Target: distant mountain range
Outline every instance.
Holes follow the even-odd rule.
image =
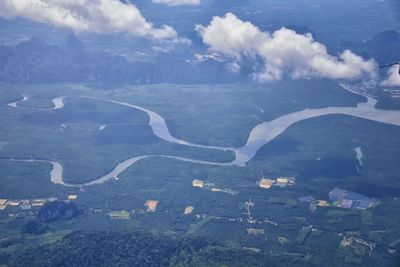
[[[34,38],[21,42],[14,47],[6,46],[0,46],[0,81],[9,82],[41,83],[56,82],[89,82],[142,84],[153,83],[222,83],[231,82],[246,78],[228,72],[224,63],[215,61],[197,62],[188,62],[181,57],[177,57],[173,54],[166,54],[162,57],[158,57],[155,62],[147,62],[139,61],[129,62],[125,57],[113,55],[106,53],[93,53],[86,51],[81,41],[77,39],[74,35],[70,35],[64,46],[51,45],[40,39]]]
[[[389,64],[395,62],[400,61],[400,33],[396,31],[390,30],[392,31],[386,31],[382,32],[375,36],[364,44],[362,46],[362,51],[366,53],[370,56],[374,58],[380,65]]]
[[[244,63],[239,73],[234,73],[228,70],[226,62],[218,60],[188,60],[173,51],[158,56],[152,61],[129,61],[124,57],[103,52],[97,53],[86,51],[82,42],[73,34],[68,37],[64,45],[58,46],[49,44],[43,40],[34,38],[21,42],[14,47],[6,46],[0,46],[0,81],[22,83],[81,82],[90,82],[130,84],[167,83],[189,84],[202,83],[207,84],[227,83],[250,80],[251,67],[245,67],[253,65]],[[366,42],[360,42],[352,47],[357,53],[367,57],[372,57],[381,65],[400,60],[400,33],[393,31],[384,31]]]

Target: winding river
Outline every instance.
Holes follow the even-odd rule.
[[[8,106],[12,107],[16,107],[14,108],[18,107],[19,104],[23,102],[28,100],[30,98],[27,95],[23,94],[21,99],[10,103],[8,103]]]
[[[6,159],[2,158],[1,160],[5,160],[15,162],[20,162],[31,163],[35,162],[44,163],[48,163],[52,165],[52,168],[50,172],[51,182],[55,183],[53,184],[58,184],[66,186],[74,186],[76,185],[68,184],[64,183],[63,179],[63,169],[62,165],[58,162],[50,160],[41,159],[37,159],[29,158],[31,159],[19,158],[14,158]]]
[[[28,95],[24,94],[22,95],[22,99],[12,102],[6,105],[8,106],[16,108],[19,107],[29,108],[41,110],[53,110],[60,109],[64,107],[64,96],[57,97],[52,99],[53,107],[45,108],[34,107],[30,107],[22,106],[21,103],[22,103],[30,99],[30,98]]]
[[[77,97],[90,99],[112,103],[142,111],[146,113],[149,117],[149,125],[156,136],[168,142],[187,146],[212,149],[226,151],[233,151],[235,155],[235,159],[231,162],[223,163],[211,162],[179,157],[164,155],[146,155],[133,157],[125,160],[116,165],[110,172],[92,181],[80,184],[73,184],[65,183],[63,179],[63,169],[61,164],[57,162],[49,160],[40,160],[32,159],[19,161],[26,161],[49,162],[53,167],[50,174],[52,183],[68,186],[76,186],[81,187],[104,183],[109,180],[114,179],[124,171],[131,166],[142,159],[154,157],[160,157],[201,164],[220,166],[242,166],[253,158],[259,149],[282,133],[293,124],[308,119],[328,115],[338,114],[352,116],[382,123],[400,126],[400,111],[388,110],[380,110],[375,108],[376,100],[367,96],[367,102],[360,103],[355,107],[330,107],[315,109],[305,109],[300,111],[287,114],[270,121],[260,123],[253,128],[250,133],[247,141],[243,147],[223,147],[200,145],[173,137],[170,133],[164,118],[155,112],[142,107],[121,101],[114,100],[89,96],[62,96],[52,99],[54,107],[49,109],[60,109],[64,107],[64,99],[67,97]],[[8,104],[8,106],[15,107],[23,107],[18,104],[27,100],[27,96],[24,95],[22,100]]]

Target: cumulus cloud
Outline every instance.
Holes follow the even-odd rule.
[[[399,66],[395,65],[396,66],[392,66],[388,71],[387,78],[382,83],[381,81],[381,86],[394,87],[400,87],[400,79],[399,70]]]
[[[196,29],[201,36],[204,43],[208,45],[211,51],[221,53],[229,56],[233,58],[235,62],[239,62],[243,56],[261,59],[263,63],[263,68],[254,73],[254,78],[263,81],[274,80],[278,80],[282,78],[285,73],[294,78],[309,77],[314,76],[335,79],[351,79],[359,77],[365,74],[375,75],[376,65],[374,61],[366,61],[362,58],[347,50],[336,56],[329,55],[326,47],[322,44],[314,40],[311,34],[301,35],[290,29],[282,28],[272,33],[262,31],[251,23],[242,21],[232,13],[228,13],[223,17],[214,17],[208,26],[197,25]]]
[[[151,2],[159,4],[165,4],[169,6],[189,5],[199,5],[201,4],[201,0],[154,0]]]
[[[43,23],[49,23],[56,26],[69,28],[77,32],[94,32],[98,33],[105,32],[114,32],[127,33],[136,36],[140,36],[155,39],[173,39],[177,38],[177,34],[173,28],[165,25],[159,28],[155,27],[151,22],[146,21],[137,7],[131,4],[123,3],[118,0],[67,0],[63,1],[57,0],[0,0],[0,16],[8,18],[20,17]]]

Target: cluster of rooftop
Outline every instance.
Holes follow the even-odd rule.
[[[159,201],[157,200],[147,200],[145,204],[143,204],[147,207],[147,211],[150,212],[155,212],[159,203]]]
[[[325,200],[317,200],[311,196],[304,196],[297,199],[301,202],[306,202],[310,203],[310,210],[314,212],[318,206],[334,206],[342,208],[351,209],[366,209],[374,207],[378,202],[378,198],[372,198],[364,196],[364,195],[338,188],[334,188],[329,194],[329,198],[331,203]]]
[[[159,202],[158,200],[150,200],[152,199],[145,201],[144,205],[147,209],[134,209],[130,212],[125,210],[112,210],[108,212],[107,213],[110,219],[126,220],[130,219],[133,215],[138,214],[143,214],[147,212],[152,213],[156,212],[157,208],[158,208]],[[102,212],[101,208],[96,210],[93,211],[95,212]]]
[[[184,211],[184,214],[187,215],[191,214],[193,212],[194,208],[193,206],[187,206]]]
[[[395,88],[391,88],[391,89],[386,88],[382,90],[389,94],[390,98],[397,100],[400,100],[400,89]]]
[[[149,213],[153,213],[157,211],[158,206],[160,202],[157,200],[147,200],[144,205],[146,208],[146,210],[142,209],[134,209],[130,212],[123,210],[112,210],[108,212],[107,213],[110,219],[129,220],[133,215],[138,214],[143,214],[147,212]],[[189,215],[193,213],[194,207],[192,206],[186,206],[184,210],[184,215]],[[96,212],[102,212],[102,210],[93,210]]]
[[[263,178],[258,182],[258,186],[265,189],[270,189],[272,186],[283,187],[290,185],[294,185],[296,182],[296,181],[295,177],[280,177],[275,180],[276,179],[269,179]]]
[[[302,196],[304,197],[300,197],[297,199],[301,202],[305,202],[310,203],[310,205],[309,207],[312,212],[314,212],[316,211],[317,207],[323,207],[330,206],[330,204],[328,201],[324,200],[317,200],[311,196]]]
[[[248,234],[251,235],[256,235],[254,236],[263,235],[265,234],[265,230],[264,229],[252,228],[248,228],[246,229]]]
[[[18,207],[23,210],[29,210],[33,207],[38,207],[43,206],[46,202],[50,201],[54,201],[58,199],[57,198],[51,197],[52,198],[42,199],[43,198],[37,199],[0,199],[0,210],[4,210],[8,206],[14,207]]]
[[[203,188],[205,185],[204,181],[196,179],[195,178],[192,182],[192,186],[194,187]]]
[[[357,209],[366,209],[374,207],[377,203],[379,199],[367,197],[361,194],[356,193],[352,192],[342,189],[338,188],[334,188],[329,194],[329,199],[334,203],[332,204],[338,207],[350,209],[352,208]]]
[[[220,192],[229,194],[234,195],[238,194],[238,192],[229,188],[220,188],[216,187],[214,183],[207,182],[201,181],[203,180],[194,179],[192,182],[192,186],[195,187],[200,188],[214,192]]]

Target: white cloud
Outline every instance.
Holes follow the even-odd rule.
[[[301,35],[290,29],[283,28],[272,33],[262,31],[251,23],[242,21],[232,13],[228,13],[223,17],[213,17],[211,24],[205,27],[197,24],[196,29],[201,36],[204,43],[208,45],[211,51],[222,53],[232,57],[236,63],[244,56],[256,58],[260,58],[264,63],[264,68],[254,74],[254,78],[262,81],[273,80],[278,80],[282,78],[285,73],[294,78],[309,77],[314,76],[335,79],[351,79],[359,77],[365,74],[375,75],[376,65],[374,61],[367,61],[347,50],[337,56],[333,56],[329,55],[325,46],[318,42],[314,41],[311,34]]]
[[[239,72],[241,68],[242,67],[238,64],[240,63],[234,62],[230,62],[232,63],[228,63],[227,66],[228,70],[233,73],[239,73]]]
[[[56,26],[69,28],[78,32],[114,32],[127,33],[136,36],[148,37],[155,39],[174,39],[178,36],[173,28],[165,25],[159,28],[154,27],[152,23],[147,21],[142,15],[135,5],[123,3],[118,0],[16,0],[0,0],[0,17],[12,18],[16,17],[20,17],[43,23],[49,23]]]
[[[399,66],[397,65],[395,65],[388,70],[388,74],[386,80],[385,80],[381,82],[381,86],[394,87],[400,87],[400,81]]]
[[[223,62],[223,60],[219,54],[217,53],[212,53],[210,54],[196,54],[194,55],[198,63],[199,62],[204,62],[210,60],[216,61],[219,62]]]
[[[231,55],[236,57],[240,57],[240,54],[254,54],[256,47],[260,46],[260,44],[264,43],[267,37],[266,34],[262,33],[259,29],[249,22],[244,22],[240,20],[232,13],[228,13],[223,17],[213,17],[213,18],[209,26],[205,27],[201,25],[196,25],[196,29],[200,34],[203,39],[203,42],[210,46],[211,50],[220,52]]]
[[[199,5],[201,4],[201,0],[154,0],[151,2],[159,4],[165,4],[169,6],[189,5]]]

